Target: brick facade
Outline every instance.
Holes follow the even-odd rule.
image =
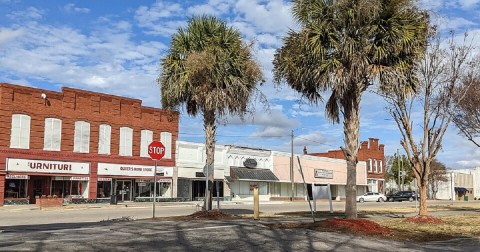
[[[168,132],[172,134],[171,145],[172,155],[171,159],[163,159],[158,162],[159,166],[175,167],[175,147],[178,136],[178,113],[150,107],[142,106],[142,100],[99,93],[64,87],[58,92],[4,83],[0,83],[0,205],[3,205],[5,188],[6,158],[36,159],[75,162],[90,162],[90,169],[89,198],[95,199],[97,192],[97,166],[98,162],[137,165],[154,165],[150,158],[140,157],[141,130],[152,130],[154,140],[160,140],[160,132]],[[13,114],[23,114],[31,116],[30,127],[30,149],[14,149],[10,148],[11,127]],[[44,151],[44,136],[45,118],[57,118],[62,120],[61,137],[61,151]],[[74,144],[74,130],[76,121],[85,121],[90,123],[90,136],[89,153],[81,153],[73,152]],[[130,127],[133,131],[133,137],[132,156],[119,156],[119,149],[120,127]],[[99,125],[106,124],[111,125],[111,144],[110,155],[98,154]],[[46,94],[46,99],[42,98],[42,94]]]
[[[385,177],[385,166],[384,145],[379,143],[379,139],[373,138],[369,138],[369,141],[360,141],[360,147],[358,153],[358,160],[367,162],[372,159],[372,165],[374,160],[381,160],[382,167],[381,172],[378,169],[376,173],[372,167],[372,172],[367,170],[367,179],[381,180],[383,181]],[[342,150],[332,150],[325,153],[309,153],[308,155],[333,158],[340,159],[345,159],[344,155]],[[384,190],[384,183],[378,184],[378,191],[383,192]]]

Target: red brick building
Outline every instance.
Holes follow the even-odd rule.
[[[369,141],[362,141],[360,144],[360,148],[358,152],[358,161],[365,161],[367,165],[367,176],[368,190],[375,192],[385,192],[385,166],[384,145],[379,143],[379,139],[373,138],[369,138]],[[332,150],[325,153],[314,153],[308,154],[315,156],[326,157],[340,159],[345,159],[342,150]]]
[[[176,193],[174,189],[175,146],[178,136],[178,114],[174,112],[143,106],[141,100],[63,87],[61,92],[57,92],[4,83],[0,83],[0,205],[24,202],[35,203],[36,199],[43,197],[53,197],[94,201],[102,199],[108,200],[113,193],[120,200],[131,201],[137,198],[148,198],[153,196],[153,162],[148,155],[146,146],[153,140],[161,140],[165,146],[165,157],[158,162],[159,184],[160,189],[157,195],[163,197],[174,197]]]

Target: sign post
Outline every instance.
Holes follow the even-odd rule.
[[[154,188],[152,206],[153,210],[152,211],[152,218],[155,218],[155,213],[156,193],[156,183],[157,165],[157,161],[164,157],[165,153],[165,147],[161,142],[157,141],[153,141],[148,147],[148,153],[151,158],[155,161],[155,165],[153,174],[154,178]]]

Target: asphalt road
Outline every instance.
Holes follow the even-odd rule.
[[[113,206],[103,205],[102,207],[88,208],[84,206],[45,210],[32,210],[20,207],[9,207],[0,209],[0,251],[22,250],[31,251],[96,251],[100,250],[117,251],[274,251],[446,251],[477,251],[480,246],[480,239],[463,239],[424,243],[413,243],[395,242],[335,233],[325,233],[302,229],[271,229],[266,224],[270,222],[289,221],[300,221],[311,222],[309,218],[286,219],[282,218],[263,218],[257,221],[250,219],[194,221],[172,221],[159,219],[151,220],[151,205],[141,204],[134,204],[126,206]],[[286,212],[309,211],[308,203],[304,202],[273,204],[261,203],[261,210],[264,214]],[[159,204],[155,215],[160,216],[186,215],[197,211],[195,204]],[[407,202],[396,203],[368,203],[358,204],[359,210],[394,208],[411,208],[413,214],[415,204]],[[221,206],[226,211],[236,213],[251,213],[253,205],[249,204],[230,204]],[[345,205],[341,202],[335,202],[334,209],[342,210]],[[455,204],[467,204],[471,206],[479,206],[477,202],[452,202]],[[137,221],[114,220],[128,215]],[[321,202],[318,210],[327,210],[328,203]],[[435,202],[435,205],[449,205],[453,203],[449,202]]]
[[[130,217],[134,219],[143,219],[152,217],[152,208],[151,204],[139,203],[128,203],[130,204],[113,206],[101,204],[91,205],[86,206],[82,205],[71,205],[67,207],[41,210],[26,206],[8,206],[0,207],[0,227],[16,225],[67,223],[96,222],[124,217]],[[198,210],[195,203],[158,203],[156,207],[156,217],[181,216],[192,214]],[[288,212],[311,211],[307,202],[260,202],[260,211],[265,214]],[[367,203],[357,203],[358,211],[394,208],[411,209],[411,215],[415,214],[415,202],[365,202]],[[253,213],[253,205],[250,203],[234,204],[233,202],[226,202],[219,207],[231,214],[249,214]],[[458,204],[474,206],[480,208],[480,201],[459,202],[443,201],[433,201],[428,202],[429,206],[444,206],[454,204]],[[328,202],[317,202],[317,211],[329,211]],[[345,206],[343,202],[334,202],[333,207],[334,211],[343,211]]]
[[[477,251],[480,244],[479,239],[470,239],[425,243],[409,243],[386,241],[362,237],[358,237],[336,233],[325,233],[302,229],[270,229],[265,223],[279,220],[272,219],[256,221],[243,219],[216,221],[164,221],[156,220],[120,221],[111,221],[92,223],[78,223],[13,226],[3,229],[0,235],[0,250],[47,251],[180,251]]]

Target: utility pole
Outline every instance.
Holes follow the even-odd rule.
[[[397,149],[397,170],[398,176],[397,181],[398,179],[398,185],[399,191],[401,190],[400,183],[400,163],[399,159],[400,157],[399,153],[399,149]]]
[[[293,170],[294,154],[294,148],[293,144],[294,136],[294,131],[292,128],[291,133],[291,155],[290,166],[290,170],[291,188],[291,201],[294,201],[294,174]]]

